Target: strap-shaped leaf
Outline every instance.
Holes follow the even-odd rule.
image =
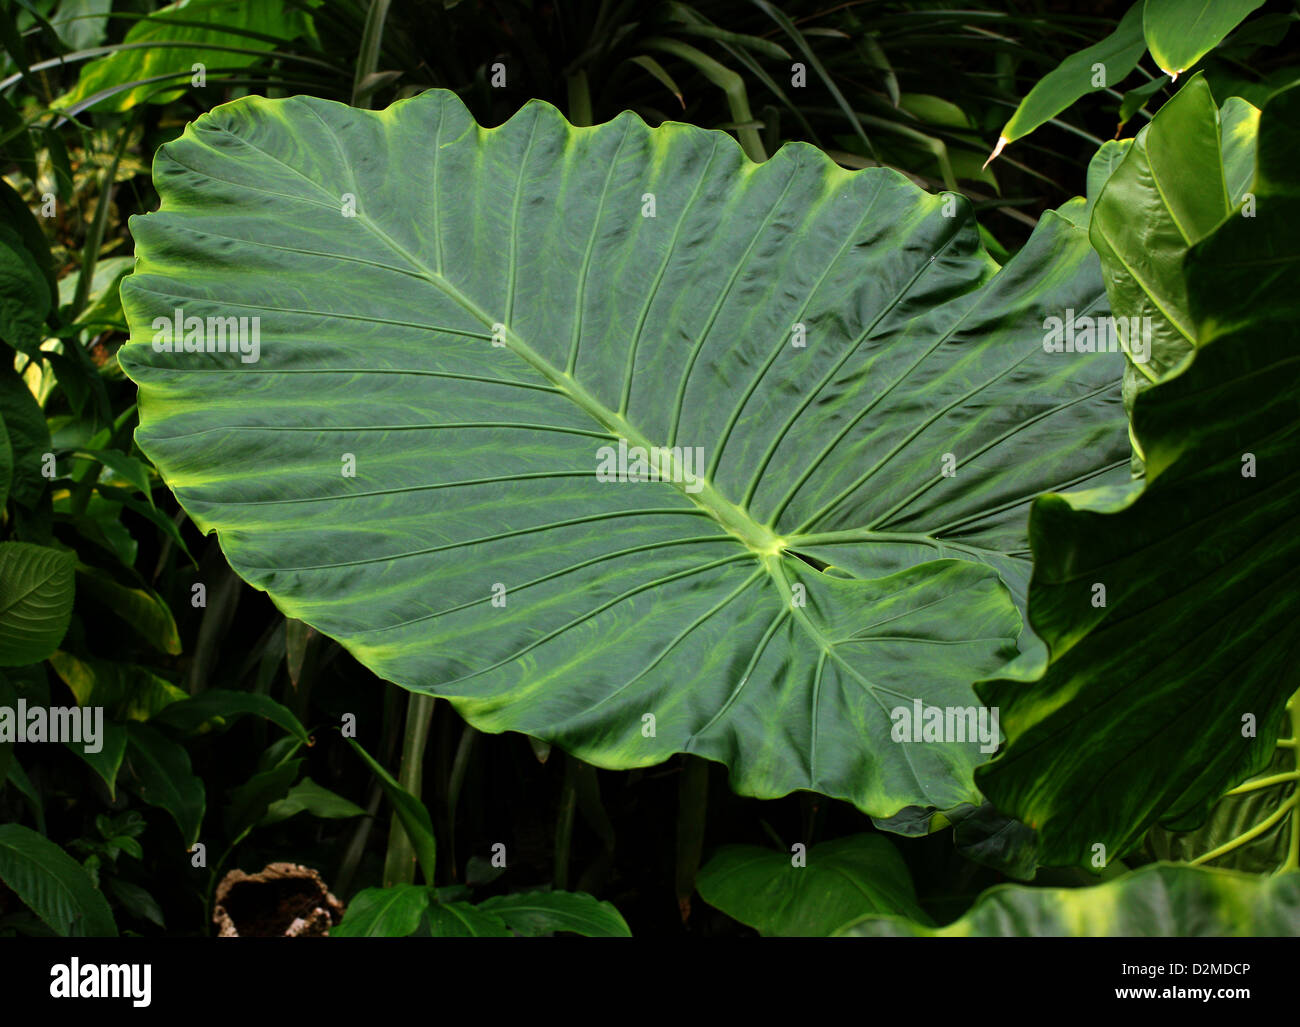
[[[1021,102],[999,134],[997,145],[990,160],[996,157],[1007,144],[1023,137],[1061,113],[1089,92],[1108,87],[1113,88],[1131,73],[1138,64],[1146,47],[1142,32],[1143,0],[1137,0],[1120,21],[1113,32],[1098,42],[1065,58],[1062,63],[1037,82]]]
[[[154,162],[163,209],[133,221],[139,264],[122,291],[133,335],[120,360],[141,391],[140,445],[199,526],[217,532],[233,567],[288,614],[339,640],[378,675],[449,699],[479,729],[524,731],[607,768],[651,765],[683,750],[728,764],[739,791],[765,797],[814,788],[886,817],[905,807],[977,802],[970,771],[986,757],[977,741],[896,744],[890,737],[896,707],[974,705],[970,682],[1012,655],[1020,617],[995,571],[1020,595],[1028,578],[1024,514],[1037,492],[1125,477],[1119,354],[1045,353],[1044,318],[1106,311],[1098,267],[1082,229],[1053,213],[1001,272],[983,250],[968,209],[881,169],[849,173],[800,143],[755,166],[725,134],[672,123],[652,130],[630,113],[595,128],[572,128],[551,106],[534,100],[501,128],[480,129],[454,95],[435,90],[376,114],[310,98],[237,100],[199,119]],[[164,322],[248,316],[242,348],[182,333],[168,352]],[[615,480],[624,443],[635,475],[635,448],[678,447],[662,465],[671,481]]]

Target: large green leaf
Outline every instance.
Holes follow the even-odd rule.
[[[435,90],[376,114],[314,99],[240,99],[196,120],[154,162],[163,209],[132,221],[139,265],[121,289],[134,339],[118,355],[142,394],[138,443],[203,531],[217,531],[232,566],[286,613],[337,639],[381,677],[448,698],[477,729],[526,732],[609,769],[649,765],[686,751],[728,764],[740,792],[771,797],[804,787],[851,800],[874,815],[978,801],[970,771],[987,756],[978,742],[893,743],[891,710],[912,705],[972,707],[971,682],[1013,655],[1020,617],[994,571],[1021,597],[1028,581],[1025,511],[1039,491],[1126,478],[1119,355],[1045,352],[1045,317],[1106,310],[1095,256],[1072,220],[1049,212],[1024,248],[1001,272],[981,247],[969,210],[880,168],[851,174],[802,143],[755,167],[727,135],[673,123],[651,130],[630,113],[599,127],[572,129],[550,105],[534,101],[499,129],[479,129],[456,96]],[[259,351],[222,352],[166,351],[151,344],[178,307],[186,317],[260,317]],[[599,481],[597,467],[621,446],[681,448],[663,467],[680,481]]]
[[[1038,499],[1030,520],[1036,566],[1029,604],[1030,621],[1051,650],[1051,663],[1042,679],[1028,666],[977,689],[987,703],[999,707],[1008,745],[976,778],[995,806],[1040,830],[1043,863],[1084,862],[1103,844],[1108,859],[1124,854],[1156,820],[1176,830],[1198,827],[1214,799],[1270,763],[1287,700],[1297,687],[1294,654],[1300,650],[1300,602],[1293,584],[1300,567],[1300,293],[1293,287],[1300,270],[1300,87],[1276,95],[1261,115],[1256,181],[1257,217],[1233,216],[1188,254],[1188,292],[1198,349],[1179,371],[1137,396],[1132,424],[1148,458],[1146,483]],[[1097,583],[1106,586],[1105,605],[1094,605]]]
[[[215,69],[232,70],[257,63],[261,52],[273,50],[279,41],[292,39],[307,30],[310,20],[299,8],[280,0],[180,0],[133,24],[123,40],[124,47],[85,65],[74,88],[55,101],[60,108],[77,105],[105,94],[92,105],[96,111],[125,111],[149,99],[168,100],[191,87],[191,77],[195,63],[214,70],[213,78],[220,79]]]
[[[0,666],[15,666],[41,661],[55,650],[68,628],[74,596],[74,556],[71,552],[22,542],[2,542],[0,546]]]
[[[1212,49],[1248,15],[1262,5],[1265,0],[1144,0],[1143,29],[1146,44],[1157,66],[1168,75],[1175,77],[1193,66]]]
[[[116,936],[117,932],[109,905],[84,869],[55,844],[39,834],[17,823],[0,824],[0,879],[57,934],[64,937],[95,937]]]
[[[1112,313],[1118,319],[1141,318],[1149,330],[1123,340],[1128,354],[1125,394],[1129,406],[1139,390],[1179,365],[1196,345],[1183,267],[1188,250],[1215,229],[1242,200],[1254,168],[1257,109],[1241,100],[1230,100],[1220,115],[1204,77],[1199,75],[1187,83],[1138,134],[1094,203],[1089,236],[1100,256]]]
[[[806,865],[795,865],[793,854],[752,846],[724,846],[699,873],[696,889],[707,902],[766,936],[827,936],[868,914],[888,914],[928,922],[928,918],[917,902],[908,869],[892,844],[880,834],[861,834],[816,845],[805,854]]]
[[[1026,937],[1240,937],[1300,935],[1300,874],[1292,873],[1271,878],[1157,863],[1107,883],[1087,888],[1034,888],[1002,884],[985,893],[966,916],[944,927],[931,928],[895,917],[869,917],[841,931],[841,936]]]

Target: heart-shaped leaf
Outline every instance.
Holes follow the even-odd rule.
[[[1021,253],[999,272],[959,198],[929,196],[891,170],[843,171],[812,147],[795,143],[756,167],[725,134],[671,123],[652,130],[630,113],[595,128],[575,128],[538,100],[498,129],[480,129],[454,94],[434,90],[377,114],[315,99],[241,99],[201,117],[159,152],[154,169],[163,209],[133,221],[139,264],[121,290],[133,338],[119,359],[142,393],[138,443],[199,527],[217,531],[232,566],[285,612],[338,640],[374,672],[405,687],[447,697],[476,728],[526,732],[607,768],[646,766],[685,751],[728,764],[737,790],[762,797],[808,788],[851,800],[874,815],[979,801],[970,774],[990,749],[973,740],[894,742],[894,712],[915,703],[966,710],[976,703],[969,683],[1013,655],[1020,619],[1005,587],[1022,596],[1029,575],[1023,519],[1036,493],[1125,477],[1119,354],[1046,352],[1046,317],[1106,313],[1098,266],[1081,228],[1050,212]]]
[[[707,902],[766,936],[827,936],[869,914],[892,915],[928,922],[928,917],[918,903],[907,867],[893,845],[879,834],[861,834],[820,844],[803,853],[801,863],[790,853],[746,845],[722,847],[701,871],[697,882],[699,893]]]

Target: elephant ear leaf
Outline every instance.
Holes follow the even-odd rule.
[[[1009,745],[976,778],[995,807],[1039,830],[1043,864],[1085,863],[1104,850],[1106,860],[1125,854],[1156,822],[1179,832],[1200,826],[1216,798],[1268,766],[1284,724],[1285,704],[1297,686],[1294,658],[1300,646],[1300,606],[1293,583],[1300,566],[1300,357],[1296,356],[1300,305],[1294,285],[1300,262],[1294,226],[1300,219],[1300,87],[1277,93],[1261,114],[1255,184],[1258,216],[1233,216],[1189,251],[1186,286],[1198,348],[1172,375],[1138,395],[1132,425],[1146,455],[1146,482],[1037,499],[1029,522],[1036,563],[1029,604],[1030,621],[1051,650],[1045,674],[1019,672],[978,686],[984,701],[999,708]]]
[[[141,390],[139,444],[200,528],[217,532],[233,568],[287,613],[339,641],[375,673],[407,688],[445,696],[479,730],[525,732],[608,769],[647,766],[684,751],[726,764],[740,793],[768,797],[814,788],[878,815],[978,801],[971,773],[998,741],[972,737],[924,742],[892,739],[899,709],[975,706],[971,683],[1014,656],[1029,565],[1024,524],[1029,501],[1041,491],[1123,478],[1127,454],[1118,387],[1123,355],[1047,351],[1043,322],[1052,316],[1105,314],[1105,293],[1084,230],[1049,212],[1020,254],[999,272],[963,202],[926,194],[892,170],[845,171],[803,143],[754,166],[725,134],[673,123],[651,129],[629,112],[600,127],[572,128],[552,106],[534,100],[498,129],[480,128],[454,94],[433,90],[377,114],[311,98],[236,100],[201,117],[156,155],[161,211],[132,220],[139,262],[121,290],[133,336],[120,361]]]

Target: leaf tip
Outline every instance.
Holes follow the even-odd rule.
[[[999,156],[1009,141],[1006,136],[999,136],[997,143],[993,150],[984,163],[981,170],[987,169],[990,163]]]

